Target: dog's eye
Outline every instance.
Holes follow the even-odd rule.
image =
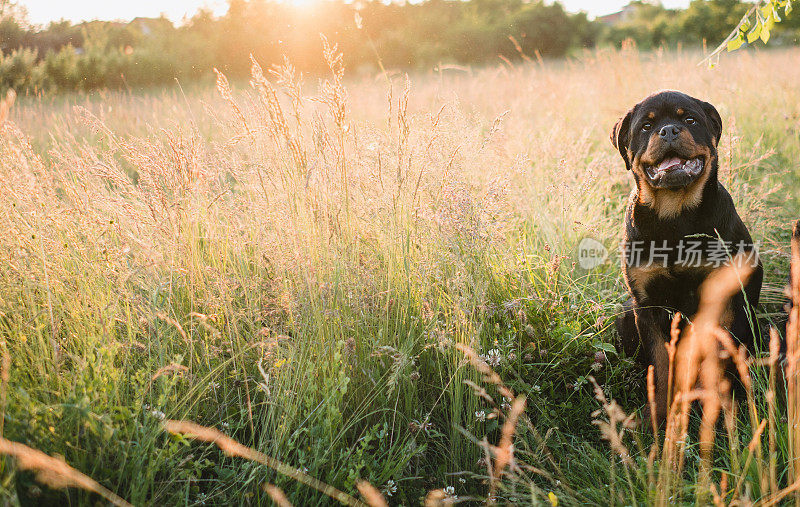
[[[644,131],[648,131],[652,129],[652,124],[649,122],[647,122],[642,125],[642,130]]]
[[[696,123],[696,121],[693,117],[689,116],[684,119],[685,123],[689,125],[692,125]]]

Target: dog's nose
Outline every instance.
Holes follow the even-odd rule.
[[[680,128],[672,123],[661,128],[659,132],[659,136],[665,141],[669,143],[675,141],[678,137],[680,133]]]

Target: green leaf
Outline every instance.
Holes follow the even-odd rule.
[[[769,28],[765,26],[761,31],[760,36],[761,40],[766,44],[768,41],[770,37],[770,32]]]
[[[734,51],[739,48],[741,47],[744,42],[744,37],[740,35],[736,37],[727,42],[727,51],[730,52]]]
[[[617,353],[616,349],[615,348],[612,344],[603,342],[598,343],[594,344],[594,347],[598,350],[600,350],[608,354],[612,354],[616,355]]]
[[[769,31],[774,27],[776,20],[771,14],[764,22],[764,29],[768,30]]]
[[[762,30],[762,24],[758,23],[757,23],[755,27],[748,33],[747,38],[747,43],[751,43],[758,39]]]
[[[742,45],[744,41],[742,37],[737,37],[735,38],[730,40],[727,44],[727,51],[730,52],[734,51],[740,48]]]

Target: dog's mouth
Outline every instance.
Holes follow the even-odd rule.
[[[695,180],[703,170],[705,163],[703,156],[687,159],[672,155],[667,155],[657,165],[645,166],[645,172],[653,187],[662,188],[679,188],[687,186]]]

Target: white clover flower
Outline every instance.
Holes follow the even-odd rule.
[[[386,483],[382,489],[382,492],[385,496],[390,497],[397,491],[397,486],[395,482],[395,481],[390,479]]]
[[[490,349],[486,356],[486,361],[490,366],[495,367],[499,366],[502,358],[498,349]]]

